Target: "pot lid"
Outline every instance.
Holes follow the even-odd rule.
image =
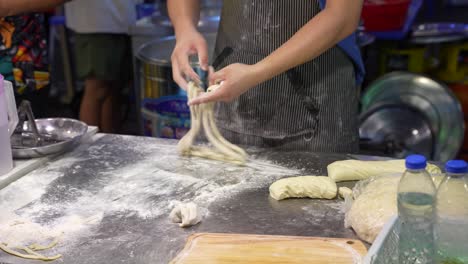
[[[361,117],[368,115],[377,108],[382,108],[382,105],[400,105],[405,108],[412,109],[424,116],[432,132],[434,140],[434,152],[431,158],[438,161],[446,161],[456,156],[462,144],[464,135],[464,122],[462,110],[459,102],[452,92],[444,85],[425,76],[404,72],[393,72],[382,77],[370,84],[361,99],[362,107],[362,112]],[[421,118],[417,118],[413,115],[408,114],[405,118],[412,122],[419,122]],[[409,134],[405,137],[412,137]]]
[[[359,131],[361,142],[361,150],[367,154],[372,155],[380,153],[397,158],[404,158],[411,154],[420,154],[429,157],[433,157],[434,145],[434,141],[432,132],[428,121],[423,114],[417,110],[407,106],[398,104],[392,105],[387,104],[376,107],[371,111],[367,111],[365,115],[361,116],[361,123]]]

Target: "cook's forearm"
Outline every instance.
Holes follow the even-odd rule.
[[[182,34],[186,30],[196,30],[200,15],[200,0],[167,0],[168,12],[171,20],[174,27],[176,36]]]
[[[42,11],[49,8],[52,8],[65,2],[68,0],[0,0],[0,17],[15,15],[21,13],[31,12],[36,11]]]
[[[362,0],[328,0],[326,8],[305,25],[289,40],[267,57],[255,65],[258,73],[259,82],[265,81],[294,67],[309,61],[315,58],[354,32],[358,26],[362,4]],[[350,1],[345,4],[344,1]]]

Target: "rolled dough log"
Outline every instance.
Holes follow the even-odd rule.
[[[360,238],[371,244],[380,232],[385,224],[390,218],[392,216],[397,214],[397,194],[398,184],[401,177],[398,173],[397,175],[388,175],[372,178],[369,183],[362,191],[353,203],[350,209],[345,216],[345,227],[352,227]],[[438,175],[432,177],[437,188],[440,183],[442,176]]]
[[[171,212],[169,218],[175,223],[179,223],[180,228],[181,227],[189,227],[197,224],[201,221],[202,217],[202,215],[198,207],[195,203],[184,203],[177,205]]]
[[[403,173],[406,169],[404,160],[373,161],[347,160],[337,161],[329,164],[327,168],[328,172],[328,176],[332,178],[335,182],[348,181],[361,180],[366,179],[372,176],[377,176],[385,174],[396,173]],[[438,174],[442,171],[435,165],[428,163],[427,169],[429,173],[434,174]]]
[[[336,197],[337,191],[337,187],[335,182],[331,178],[324,176],[301,176],[295,177],[285,178],[277,181],[272,184],[269,189],[271,197],[277,200],[282,200],[288,198],[303,198],[301,197],[317,198],[332,199]]]

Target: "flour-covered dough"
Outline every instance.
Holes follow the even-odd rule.
[[[353,192],[350,188],[346,187],[339,187],[338,190],[339,196],[344,199],[347,197],[352,198]]]
[[[293,177],[281,179],[275,182],[271,185],[269,189],[271,197],[277,200],[282,200],[288,198],[303,198],[301,197],[315,198],[332,199],[336,197],[337,191],[337,187],[335,182],[331,178],[324,176],[301,176],[297,177]]]
[[[369,183],[353,203],[350,210],[346,213],[345,220],[345,227],[352,227],[358,236],[363,240],[369,243],[372,243],[388,219],[397,212],[397,188],[400,177],[394,176],[381,176]]]
[[[353,228],[359,237],[369,243],[372,243],[390,218],[398,213],[397,208],[397,193],[399,181],[401,177],[400,174],[394,174],[370,178],[368,184],[361,190],[357,190],[359,183],[358,184],[353,191],[354,195],[357,196],[350,208],[345,215],[345,226]],[[436,187],[440,184],[441,179],[444,176],[436,175],[432,177]]]
[[[171,211],[169,218],[171,219],[171,221],[175,223],[179,223],[180,228],[181,227],[189,227],[197,224],[201,221],[202,217],[202,214],[198,207],[195,203],[182,203],[178,205]]]
[[[404,160],[373,161],[347,160],[337,161],[329,164],[327,168],[328,172],[328,176],[332,178],[336,182],[346,181],[363,180],[368,178],[374,176],[393,173],[403,173],[406,169]],[[428,164],[427,169],[429,173],[434,174],[438,174],[442,172],[437,166],[432,164]]]

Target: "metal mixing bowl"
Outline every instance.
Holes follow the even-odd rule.
[[[29,158],[36,158],[54,154],[57,154],[70,151],[80,143],[81,139],[87,132],[88,128],[86,124],[77,120],[65,118],[50,118],[46,119],[37,119],[35,120],[39,133],[52,136],[56,142],[36,147],[24,147],[14,142],[21,142],[23,135],[21,134],[14,134],[12,137],[12,149],[13,157],[22,159]],[[23,123],[23,131],[27,134],[33,133],[28,121]]]

